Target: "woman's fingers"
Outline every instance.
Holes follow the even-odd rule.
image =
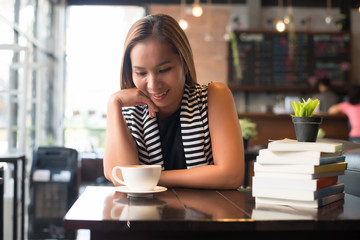
[[[157,106],[151,101],[151,99],[142,92],[136,88],[131,88],[133,89],[127,89],[119,91],[120,92],[115,93],[118,102],[120,103],[122,107],[140,105],[147,105],[149,109],[149,114],[151,118],[156,116],[156,112],[160,111],[159,110]]]
[[[150,98],[143,93],[141,91],[137,90],[139,95],[139,99],[142,100],[140,104],[139,102],[138,105],[147,105],[149,109],[149,115],[151,118],[156,117],[156,112],[160,111],[159,110],[158,107],[154,104]]]

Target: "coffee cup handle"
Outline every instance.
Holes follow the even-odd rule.
[[[124,181],[123,181],[117,177],[116,170],[119,169],[121,170],[121,167],[117,166],[115,166],[112,170],[112,174],[114,179],[118,182],[124,185],[126,185]]]

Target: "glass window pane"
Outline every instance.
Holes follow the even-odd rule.
[[[121,58],[125,37],[130,26],[137,20],[145,15],[145,9],[141,7],[129,6],[71,6],[68,10],[69,16],[67,32],[67,42],[66,49],[67,53],[66,62],[67,66],[66,81],[66,106],[65,145],[80,151],[102,151],[104,144],[106,120],[106,105],[110,94],[120,89],[120,68]]]
[[[9,108],[8,99],[9,98],[8,94],[2,93],[0,95],[0,154],[5,153],[7,152],[8,148],[8,133],[7,129],[8,125],[8,121],[9,111],[8,106]]]
[[[1,35],[0,40],[0,44],[12,44],[13,42],[14,33],[12,28],[11,27],[8,23],[12,23],[12,22],[14,18],[14,8],[15,0],[1,0],[0,15],[0,31]]]

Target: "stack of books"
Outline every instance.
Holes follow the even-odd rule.
[[[252,193],[255,198],[255,203],[268,204],[287,205],[299,207],[317,208],[342,199],[344,198],[344,184],[338,184],[338,176],[344,174],[347,166],[345,158],[342,154],[342,143],[326,142],[322,141],[312,142],[299,142],[295,140],[287,139],[269,142],[267,149],[261,149],[254,164],[254,175],[252,183]]]

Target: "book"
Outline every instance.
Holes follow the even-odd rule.
[[[318,158],[331,157],[340,156],[342,155],[342,151],[333,152],[333,153],[326,152],[322,152],[317,150],[297,151],[273,151],[266,148],[264,149],[260,149],[259,151],[259,155],[261,156],[272,157],[284,157],[303,158]]]
[[[271,151],[268,149],[260,149],[258,157],[257,155],[256,161],[261,164],[300,164],[321,165],[339,162],[345,162],[345,156],[341,155],[341,152],[331,153],[324,153],[317,151],[286,151],[288,152]]]
[[[288,179],[284,180],[284,178],[277,178],[275,177],[271,178],[255,176],[252,179],[252,187],[255,188],[265,188],[270,187],[268,188],[284,189],[288,189],[311,190],[316,190],[336,184],[338,180],[338,176],[327,177],[316,179]]]
[[[319,140],[316,142],[298,142],[297,140],[289,139],[285,139],[281,140],[278,140],[272,141],[268,143],[268,149],[272,151],[317,151],[326,153],[330,153],[341,152],[342,150],[342,143],[332,142],[327,142],[323,140]]]
[[[306,208],[319,208],[334,202],[344,199],[344,192],[342,192],[335,194],[331,195],[318,199],[307,201],[295,200],[291,200],[276,198],[256,197],[255,200],[256,204],[266,204],[283,205]]]
[[[325,198],[313,201],[295,201],[278,199],[264,198],[255,198],[255,207],[252,211],[252,219],[259,220],[292,220],[313,219],[317,219],[324,215],[330,215],[335,217],[339,215],[343,214],[344,208],[344,193],[339,193]],[[278,204],[278,200],[285,203],[286,205]],[[324,205],[320,204],[324,203]]]
[[[261,164],[255,161],[254,166],[254,172],[263,172],[284,173],[299,173],[310,174],[327,172],[336,171],[341,171],[345,170],[347,166],[347,162],[341,162],[323,165],[293,165],[289,164],[283,165],[277,165]]]
[[[344,184],[340,183],[316,190],[309,190],[287,189],[278,189],[275,187],[269,188],[271,187],[262,188],[264,187],[252,187],[252,193],[253,197],[259,197],[276,198],[292,200],[298,200],[309,201],[318,199],[335,194],[340,193],[344,191]]]
[[[288,179],[316,179],[326,177],[337,176],[344,175],[345,173],[345,171],[334,171],[332,172],[327,172],[310,174],[306,174],[288,173],[282,173],[262,172],[256,172],[255,171],[254,176],[258,177],[275,178],[281,178],[285,181]]]

